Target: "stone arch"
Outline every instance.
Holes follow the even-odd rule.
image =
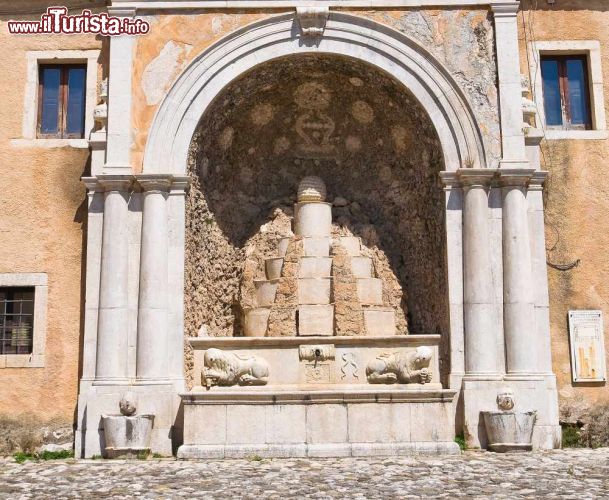
[[[445,169],[451,171],[465,167],[486,168],[486,156],[480,131],[472,111],[463,94],[447,70],[426,50],[410,38],[386,26],[348,14],[331,12],[322,38],[313,43],[305,43],[300,36],[297,22],[292,13],[279,15],[249,25],[224,38],[200,54],[179,77],[160,106],[151,127],[145,151],[143,169],[144,173],[166,173],[180,175],[185,173],[189,147],[198,123],[208,107],[227,84],[242,74],[264,62],[293,54],[315,53],[340,55],[364,61],[391,75],[411,92],[427,112],[441,142]]]

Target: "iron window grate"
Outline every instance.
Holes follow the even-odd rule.
[[[31,354],[33,346],[34,301],[34,287],[0,287],[0,354]]]

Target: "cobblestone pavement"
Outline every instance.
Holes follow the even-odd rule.
[[[468,452],[458,456],[434,457],[390,457],[384,458],[235,460],[190,462],[167,460],[132,461],[74,460],[18,464],[11,459],[0,459],[0,498],[189,498],[389,498],[404,497],[528,498],[551,497],[579,499],[609,497],[609,448],[594,450],[582,449],[529,454],[499,454]]]

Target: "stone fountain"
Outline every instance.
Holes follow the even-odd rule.
[[[500,391],[497,397],[498,411],[482,411],[488,439],[488,449],[495,452],[528,451],[532,450],[532,443],[533,433],[537,415],[537,411],[514,411],[514,393],[509,389],[505,389]]]
[[[154,415],[148,414],[136,415],[136,402],[134,393],[125,393],[119,402],[120,415],[102,415],[102,423],[104,431],[105,443],[104,449],[106,458],[139,458],[143,454],[147,456],[150,452],[150,442],[152,429],[154,421]]]
[[[452,403],[456,391],[443,389],[439,379],[439,335],[410,335],[397,331],[394,309],[383,301],[383,280],[376,276],[372,259],[364,254],[361,241],[355,236],[333,236],[331,204],[326,202],[326,189],[322,179],[307,176],[300,183],[294,212],[293,231],[278,242],[276,255],[268,256],[264,263],[264,279],[254,279],[252,307],[244,307],[244,337],[205,337],[189,339],[194,353],[194,369],[201,383],[180,396],[184,405],[184,443],[178,450],[178,458],[208,458],[259,456],[275,457],[393,455],[424,453],[459,453],[454,438]],[[351,331],[339,328],[346,308],[354,325]],[[353,287],[355,292],[347,305],[343,299],[341,285]]]

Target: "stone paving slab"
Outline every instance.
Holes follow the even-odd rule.
[[[466,452],[459,456],[320,459],[285,459],[202,461],[149,460],[144,461],[69,460],[19,464],[8,458],[0,460],[0,498],[84,498],[320,498],[401,498],[412,497],[435,498],[609,498],[609,448],[593,450],[584,449],[522,454],[495,454],[484,452]]]

